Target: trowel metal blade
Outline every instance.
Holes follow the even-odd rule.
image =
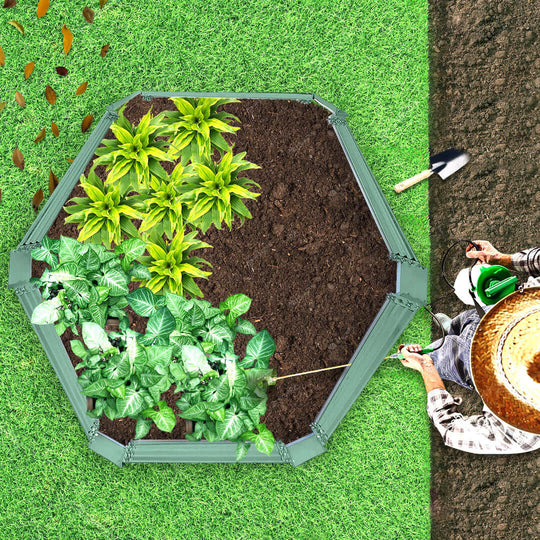
[[[430,167],[433,172],[438,174],[443,179],[445,179],[468,163],[470,159],[470,155],[466,152],[452,148],[436,155],[430,158]]]

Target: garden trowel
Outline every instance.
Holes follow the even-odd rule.
[[[468,163],[470,156],[468,153],[453,148],[442,152],[430,158],[430,168],[394,186],[395,191],[399,193],[411,186],[436,173],[444,180],[445,179]]]

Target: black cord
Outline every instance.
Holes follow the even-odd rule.
[[[425,306],[423,306],[424,308],[431,316],[437,323],[441,329],[442,333],[442,340],[440,345],[433,349],[433,350],[437,350],[442,347],[444,343],[446,335],[446,333],[439,319]]]

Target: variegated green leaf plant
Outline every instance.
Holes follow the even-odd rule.
[[[31,255],[33,259],[47,262],[51,268],[47,268],[39,278],[31,278],[30,282],[34,283],[39,287],[44,301],[35,307],[30,321],[34,324],[54,324],[58,335],[62,335],[68,326],[78,336],[77,325],[81,325],[84,321],[92,321],[103,327],[109,317],[119,318],[121,326],[127,324],[128,314],[123,310],[128,304],[125,297],[129,293],[128,284],[134,280],[148,279],[150,275],[147,269],[135,260],[145,252],[145,243],[139,239],[128,239],[115,248],[115,252],[107,251],[104,246],[88,243],[84,244],[72,238],[63,236],[59,239],[51,239],[45,236],[40,247],[32,250]]]
[[[161,121],[161,115],[151,118],[152,106],[136,127],[132,125],[123,114],[124,107],[118,111],[118,120],[110,126],[115,138],[113,139],[106,139],[102,141],[103,146],[98,147],[94,152],[98,156],[93,165],[107,165],[108,176],[105,184],[118,185],[119,190],[122,195],[130,191],[139,192],[142,187],[147,187],[150,180],[150,174],[162,178],[167,174],[161,165],[160,161],[174,161],[167,151],[169,147],[167,140],[156,140],[160,136],[164,136],[167,128]]]
[[[186,178],[183,185],[179,186],[178,191],[182,194],[181,198],[189,205],[190,212],[186,220],[205,233],[213,223],[220,230],[224,221],[230,230],[235,215],[239,217],[242,225],[246,218],[252,218],[251,213],[242,201],[246,199],[254,199],[261,194],[249,191],[249,186],[260,188],[259,184],[247,178],[238,176],[239,172],[249,169],[259,169],[259,166],[243,159],[247,152],[243,152],[235,155],[231,150],[222,155],[221,160],[217,163],[207,159],[195,160],[193,164],[195,174]]]
[[[79,183],[89,197],[75,197],[67,201],[75,204],[64,206],[64,210],[70,215],[65,219],[65,223],[78,223],[80,231],[77,239],[81,242],[101,243],[111,250],[111,243],[121,244],[124,232],[131,239],[140,235],[130,219],[142,219],[143,215],[138,211],[141,207],[141,195],[136,195],[128,197],[121,195],[117,186],[105,185],[95,173],[93,167],[89,174],[87,179],[82,174]]]
[[[144,218],[139,228],[139,233],[141,234],[154,229],[161,235],[165,233],[169,239],[172,239],[175,233],[183,228],[189,211],[187,204],[181,200],[178,188],[184,183],[184,179],[193,173],[192,166],[184,167],[179,162],[172,173],[164,181],[152,175],[148,190],[143,190],[142,194]]]
[[[143,237],[146,243],[146,248],[150,255],[139,257],[139,261],[148,268],[152,277],[142,282],[141,286],[149,288],[154,293],[163,292],[170,292],[182,295],[188,294],[194,297],[203,297],[202,293],[193,278],[206,278],[212,273],[201,269],[201,265],[212,266],[202,258],[190,255],[194,250],[211,247],[210,245],[195,238],[197,231],[186,234],[183,228],[178,231],[170,242],[166,242],[157,230],[153,229],[150,234]]]
[[[162,120],[168,127],[166,133],[169,137],[168,141],[171,145],[170,154],[176,159],[181,155],[181,163],[185,165],[193,155],[205,156],[210,160],[214,147],[226,153],[230,148],[221,133],[233,133],[241,128],[228,125],[231,120],[239,121],[237,117],[229,113],[216,111],[219,106],[229,103],[240,102],[236,99],[212,98],[171,98],[178,111],[165,111],[161,114]]]

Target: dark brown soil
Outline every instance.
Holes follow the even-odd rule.
[[[276,341],[276,352],[269,362],[279,376],[347,363],[388,294],[395,290],[396,270],[333,130],[327,122],[329,111],[317,105],[277,100],[244,100],[224,107],[239,118],[241,129],[227,140],[235,143],[235,153],[247,151],[245,158],[263,168],[243,173],[260,184],[261,197],[247,204],[254,217],[242,226],[236,221],[231,231],[212,229],[199,237],[213,246],[197,253],[213,265],[213,273],[207,281],[198,280],[205,299],[216,305],[232,294],[243,293],[253,299],[252,306],[246,316],[260,330],[267,329]],[[310,425],[321,409],[343,370],[337,370],[280,381],[268,391],[268,408],[263,420],[278,440],[288,443],[312,432]],[[166,98],[144,101],[139,95],[128,103],[124,115],[136,124],[153,105],[152,114],[174,109],[174,104]],[[134,437],[135,421],[130,419],[110,421],[104,415],[100,422],[100,431],[125,444]],[[76,225],[63,223],[67,214],[62,210],[48,234],[57,239],[61,234],[77,238]],[[180,419],[172,434],[166,434],[153,427],[147,438],[183,438],[185,431],[184,421]],[[137,331],[144,332],[146,320],[129,309]],[[61,337],[70,354],[69,340],[75,338],[69,330]],[[237,353],[244,351],[247,338],[239,335]],[[44,264],[33,262],[33,275],[40,275]],[[170,390],[165,397],[171,406],[178,397]],[[69,197],[85,195],[78,184]],[[96,167],[96,173],[104,180],[106,175],[103,167]],[[166,171],[171,172],[176,163],[165,164]],[[113,138],[110,130],[105,138]],[[71,354],[74,364],[79,360]],[[89,172],[92,160],[84,173]]]
[[[462,147],[471,153],[471,161],[465,168],[443,181],[439,177],[430,178],[431,252],[433,310],[455,316],[465,308],[444,282],[440,270],[442,256],[454,239],[487,239],[502,252],[510,253],[539,245],[540,193],[538,175],[540,152],[540,59],[539,54],[540,6],[537,2],[444,0],[429,3],[430,28],[431,102],[430,151],[432,155],[451,147]],[[432,539],[540,539],[540,513],[539,452],[505,456],[484,456],[465,453],[444,446],[440,434],[432,429]],[[447,390],[464,398],[460,410],[465,414],[479,414],[483,404],[478,394],[448,382]],[[464,247],[455,247],[456,254],[447,261],[449,278],[452,283],[458,271],[471,263],[464,256]]]

